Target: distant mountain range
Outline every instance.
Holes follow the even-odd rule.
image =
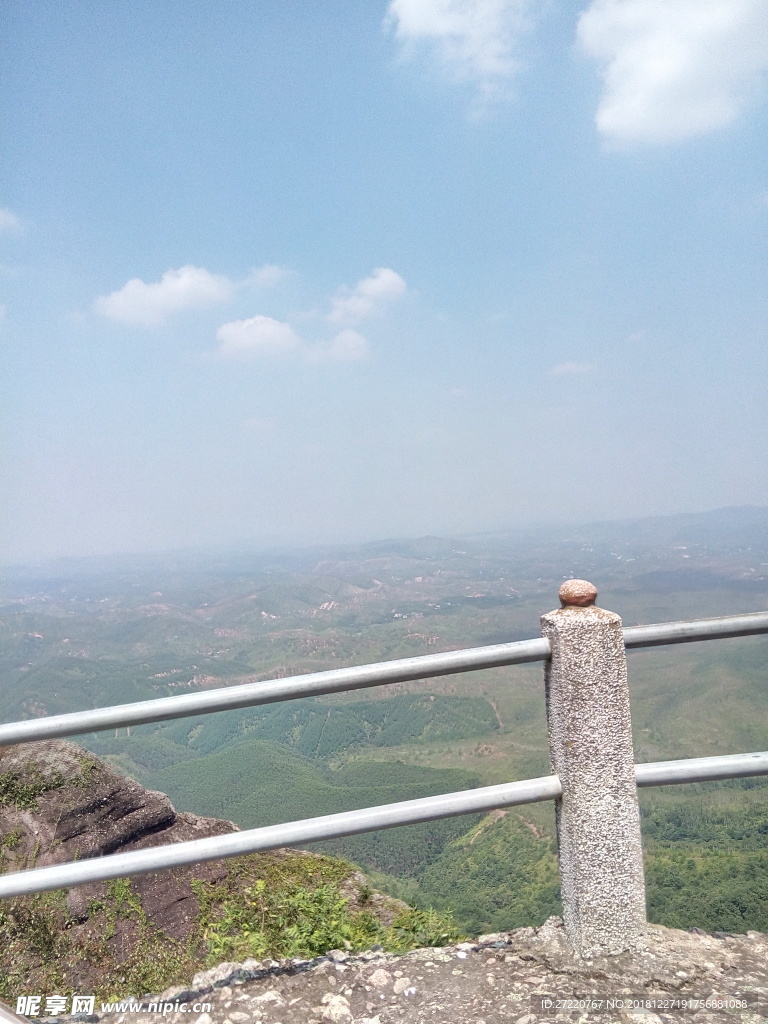
[[[351,545],[317,545],[261,549],[249,545],[205,547],[166,551],[55,559],[28,565],[6,564],[6,575],[11,580],[34,580],[111,573],[121,577],[146,571],[170,573],[195,569],[218,573],[233,571],[263,571],[273,565],[301,571],[323,559],[360,561],[381,557],[416,559],[444,558],[468,546],[473,550],[502,546],[522,550],[531,546],[596,543],[651,547],[672,544],[695,544],[712,546],[724,550],[753,545],[764,549],[768,532],[768,507],[747,505],[726,507],[710,511],[572,524],[567,522],[534,524],[518,528],[444,537],[430,535],[416,538],[392,538]]]

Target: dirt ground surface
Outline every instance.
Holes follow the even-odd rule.
[[[635,1021],[644,1024],[695,1024],[737,1021],[752,1024],[768,1022],[768,936],[754,932],[739,936],[685,932],[649,925],[645,950],[593,961],[576,961],[568,950],[561,920],[553,917],[539,928],[525,928],[443,948],[420,949],[398,956],[374,949],[354,956],[337,950],[312,961],[251,961],[224,964],[195,976],[188,988],[175,988],[129,1005],[96,1007],[94,1013],[67,1019],[95,1024],[262,1024],[392,1024],[411,1021],[424,1024],[540,1024],[571,1021],[583,1024]]]

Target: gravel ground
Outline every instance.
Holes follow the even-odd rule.
[[[753,932],[739,936],[684,932],[649,925],[645,950],[608,959],[579,961],[568,952],[561,920],[552,918],[542,926],[480,937],[477,941],[443,948],[420,949],[398,957],[375,949],[353,956],[338,950],[312,961],[252,961],[224,964],[195,976],[189,988],[175,988],[127,1006],[68,1020],[102,1024],[266,1024],[393,1024],[405,1021],[435,1024],[538,1024],[571,1021],[583,1024],[637,1021],[646,1024],[696,1024],[740,1021],[744,1024],[768,1023],[768,936]],[[709,999],[711,1006],[690,1007],[691,999]]]

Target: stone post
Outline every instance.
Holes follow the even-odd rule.
[[[569,580],[559,590],[562,607],[541,617],[542,633],[550,641],[552,656],[546,667],[546,703],[552,772],[559,776],[563,793],[556,805],[561,884],[566,935],[573,952],[584,959],[642,948],[646,922],[644,877],[639,815],[635,777],[625,651],[620,616],[594,606],[597,590],[585,580]]]

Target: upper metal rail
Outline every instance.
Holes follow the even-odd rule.
[[[638,787],[649,787],[661,785],[670,785],[768,775],[768,752],[755,752],[733,755],[724,755],[659,762],[635,764],[636,783]]]
[[[562,793],[559,777],[549,776],[344,812],[222,835],[0,875],[0,898],[18,896],[167,869],[186,865],[374,831],[449,817],[559,798]],[[768,752],[752,753],[635,765],[635,776],[638,787],[761,775],[768,775]]]
[[[690,642],[702,640],[728,638],[768,632],[768,611],[740,615],[661,623],[629,627],[623,630],[626,649],[630,649]]]
[[[546,660],[550,653],[548,640],[539,639],[390,661],[226,687],[208,691],[163,698],[0,725],[0,746],[102,730],[116,727],[161,721],[224,710],[229,710],[310,696],[314,696],[493,667]]]
[[[220,688],[208,691],[162,698],[5,724],[0,726],[0,746],[55,738],[265,704],[309,696],[315,696],[458,673],[548,660],[551,654],[548,639],[538,638],[529,640],[396,660]],[[768,611],[743,615],[629,627],[623,630],[626,649],[768,633]]]

